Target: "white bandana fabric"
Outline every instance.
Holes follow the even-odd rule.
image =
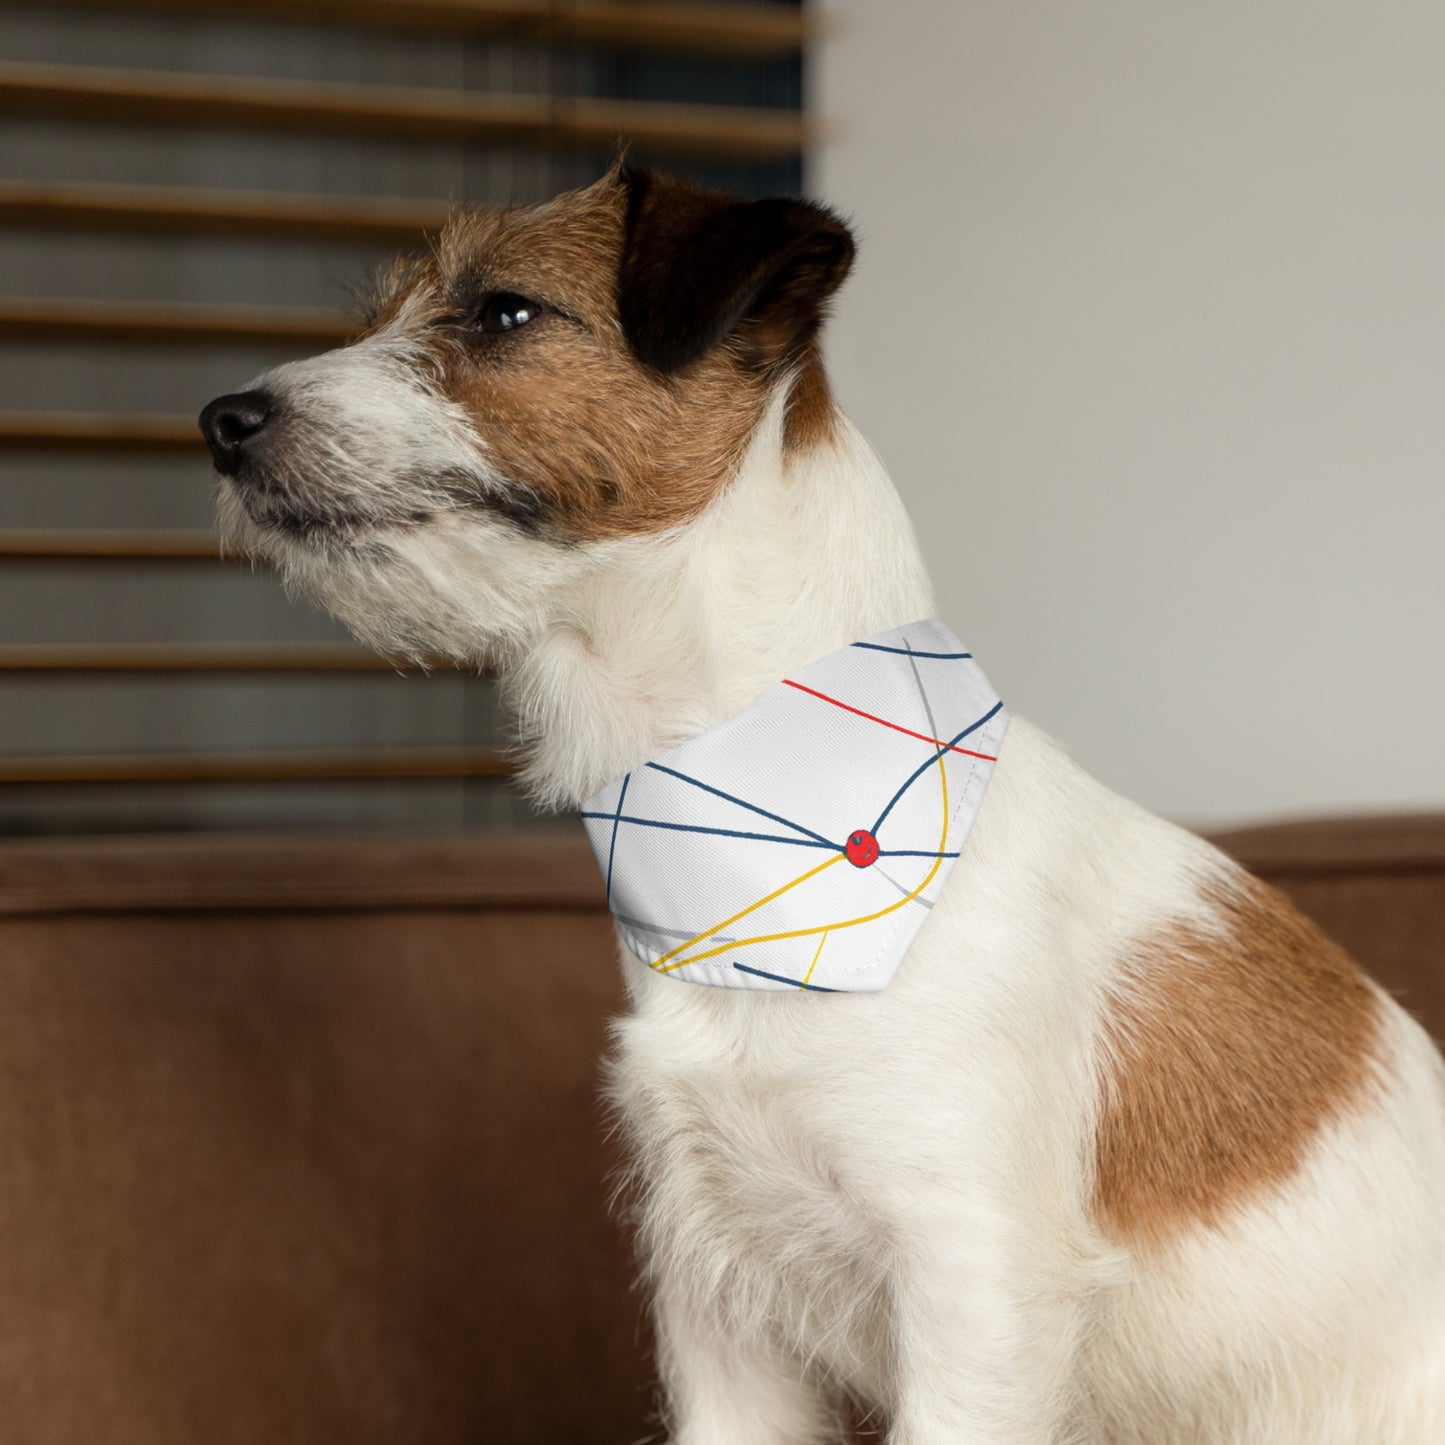
[[[609,908],[628,947],[661,975],[714,986],[797,992],[877,991],[889,984],[964,847],[989,780],[1010,716],[971,656],[941,620],[910,624],[831,653],[770,688],[744,711],[653,760],[587,799],[581,816],[606,880]]]

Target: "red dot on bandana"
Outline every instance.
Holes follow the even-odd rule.
[[[875,835],[865,830],[859,830],[849,835],[845,845],[845,855],[850,863],[859,868],[865,868],[874,863],[879,856],[879,848]]]

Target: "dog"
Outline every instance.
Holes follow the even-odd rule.
[[[758,989],[693,985],[621,934],[631,1012],[617,1023],[610,1085],[641,1181],[640,1240],[654,1311],[667,1424],[675,1445],[804,1445],[837,1439],[850,1400],[876,1411],[894,1445],[1408,1445],[1445,1440],[1445,1089],[1440,1058],[1420,1027],[1280,897],[1199,839],[1110,794],[1033,726],[1011,722],[946,883],[901,912],[917,930],[885,988],[835,992],[784,976]],[[430,253],[387,274],[360,340],[269,372],[204,409],[224,533],[385,653],[493,667],[517,721],[525,784],[543,804],[590,809],[616,845],[625,808],[605,790],[749,711],[812,666],[872,637],[879,666],[917,667],[908,628],[935,608],[911,526],[879,460],[833,402],[819,354],[820,326],[855,254],[849,227],[829,209],[794,199],[742,201],[619,161],[599,183],[533,208],[458,212]],[[912,745],[948,791],[943,728],[914,725]],[[781,806],[743,798],[762,842],[785,840]],[[946,844],[918,849],[936,870]]]

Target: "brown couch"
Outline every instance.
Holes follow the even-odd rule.
[[[598,1063],[621,989],[595,871],[580,835],[464,839],[160,838],[0,843],[0,1438],[8,1445],[443,1445],[623,1445],[654,1432],[647,1347],[626,1246],[604,1207],[614,1160],[597,1103]],[[1445,817],[1299,823],[1230,834],[1220,841],[1288,891],[1441,1034],[1445,1027]]]

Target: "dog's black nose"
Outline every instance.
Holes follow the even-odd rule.
[[[208,404],[200,413],[199,425],[214,459],[216,469],[226,475],[233,475],[240,467],[246,442],[264,428],[272,413],[273,405],[271,396],[264,391],[254,390],[219,397]]]

